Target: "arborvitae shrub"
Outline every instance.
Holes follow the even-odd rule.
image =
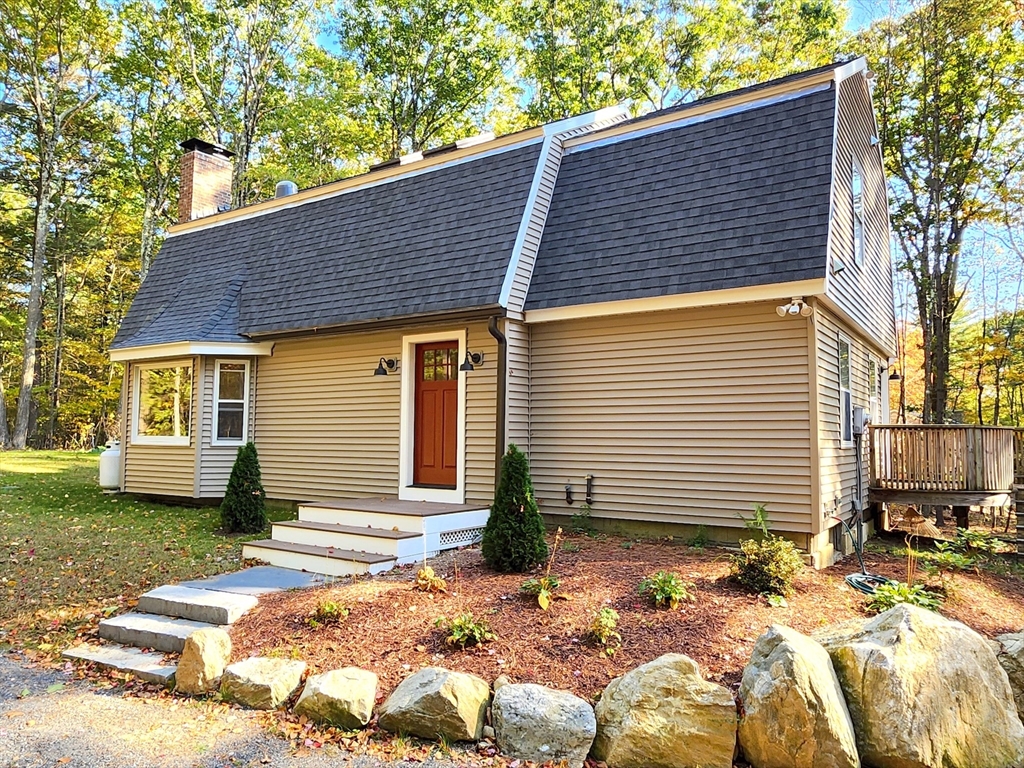
[[[228,531],[254,534],[260,532],[266,527],[265,494],[261,481],[261,473],[257,451],[254,443],[250,442],[239,448],[221,507],[222,526]]]
[[[534,496],[527,458],[515,445],[510,444],[502,460],[499,485],[483,535],[481,549],[484,560],[491,567],[500,572],[524,572],[545,560],[548,554],[544,526]]]

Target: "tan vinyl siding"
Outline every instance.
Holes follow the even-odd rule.
[[[530,328],[525,324],[509,320],[505,329],[508,356],[506,414],[506,443],[512,443],[528,454],[530,447],[530,335]]]
[[[445,330],[434,326],[276,342],[273,355],[260,359],[256,380],[255,437],[260,454],[263,479],[268,497],[295,501],[397,494],[399,477],[401,376],[414,375],[414,361],[400,358],[399,373],[377,378],[372,374],[381,356],[401,358],[402,336]],[[484,322],[469,325],[469,349],[485,354],[484,364],[467,375],[466,401],[466,502],[490,502],[493,493],[497,347]]]
[[[844,326],[836,316],[819,306],[816,315],[819,374],[818,397],[819,450],[821,473],[821,493],[823,528],[831,528],[836,522],[828,519],[829,515],[840,513],[847,517],[852,511],[852,502],[856,495],[856,447],[842,447],[839,371],[839,340],[840,334],[850,342],[851,404],[868,409],[870,396],[869,385],[869,359],[872,354],[880,364],[879,354],[849,327]],[[863,442],[863,504],[867,502],[868,470],[868,447],[866,437]]]
[[[739,514],[749,517],[756,503],[766,503],[772,521],[780,530],[811,532],[811,482],[808,323],[804,318],[779,318],[773,304],[760,303],[536,324],[531,327],[531,463],[537,495],[545,512],[565,514],[564,485],[572,484],[577,506],[584,498],[586,474],[594,475],[593,516],[598,517],[740,527]]]
[[[832,226],[830,239],[831,255],[840,259],[846,268],[838,273],[829,273],[828,296],[864,329],[866,333],[891,354],[895,354],[896,341],[893,314],[893,293],[888,210],[885,178],[878,147],[871,147],[871,138],[876,132],[870,98],[864,76],[859,73],[843,81],[838,88]],[[851,181],[855,157],[863,179],[864,257],[862,264],[857,264],[854,257]]]
[[[198,390],[196,385],[198,359],[193,358],[193,397],[191,417],[191,446],[153,445],[131,443],[132,421],[135,417],[134,408],[135,364],[128,365],[125,417],[127,441],[123,444],[124,458],[124,475],[123,490],[132,493],[189,497],[193,497],[195,486],[195,436],[198,426],[196,417]]]
[[[201,358],[201,368],[202,372],[200,396],[202,405],[200,409],[200,440],[197,467],[197,496],[204,498],[215,498],[223,496],[238,450],[238,445],[224,446],[212,446],[215,419],[214,410],[214,381],[216,373],[216,361],[221,360],[233,362],[250,362],[248,437],[252,437],[254,425],[253,400],[256,370],[254,360],[250,358],[218,358],[206,356]]]

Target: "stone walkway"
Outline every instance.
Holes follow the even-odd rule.
[[[5,768],[165,768],[219,768],[223,766],[286,766],[298,768],[345,765],[355,768],[387,768],[410,765],[406,762],[391,763],[364,756],[355,756],[332,747],[293,758],[286,742],[264,733],[254,714],[239,709],[216,715],[205,713],[202,704],[191,700],[147,700],[122,697],[119,693],[97,690],[62,673],[28,668],[0,655],[0,767]],[[467,759],[454,762],[429,761],[417,764],[426,768],[449,768],[467,764]]]

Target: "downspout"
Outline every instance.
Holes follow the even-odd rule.
[[[507,377],[507,339],[498,327],[499,315],[489,317],[488,330],[498,343],[496,416],[495,433],[495,482],[494,487],[496,493],[500,479],[501,461],[505,451],[505,420]]]

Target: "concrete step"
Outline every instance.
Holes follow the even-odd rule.
[[[102,667],[115,669],[124,672],[129,672],[144,681],[170,687],[174,682],[177,665],[164,665],[165,656],[161,653],[145,652],[139,649],[115,645],[96,646],[84,644],[68,649],[62,654],[64,658],[92,662]]]
[[[213,624],[224,625],[232,624],[258,604],[258,599],[252,596],[172,585],[165,585],[146,593],[140,597],[137,607],[138,612],[176,617]]]
[[[422,533],[408,531],[318,522],[287,521],[273,524],[272,539],[277,541],[325,547],[332,546],[338,549],[386,555],[397,558],[409,553],[416,554],[422,551]]]
[[[214,627],[214,624],[145,613],[127,613],[99,622],[98,633],[101,638],[126,645],[168,652],[180,653],[188,636],[195,630]]]
[[[390,570],[396,563],[395,557],[386,555],[271,540],[251,541],[243,545],[243,559],[257,558],[276,566],[305,572],[336,576],[346,576],[372,574]]]

